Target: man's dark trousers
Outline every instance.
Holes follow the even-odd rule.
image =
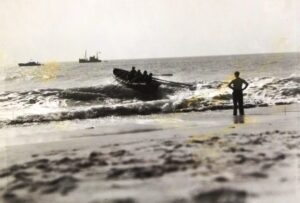
[[[243,99],[243,94],[242,90],[234,90],[232,96],[233,94],[233,102],[234,108],[233,115],[237,115],[237,109],[239,106],[239,111],[240,115],[244,115]]]

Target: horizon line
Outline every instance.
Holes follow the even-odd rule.
[[[214,54],[208,55],[198,55],[180,56],[166,56],[158,57],[140,58],[119,58],[113,59],[115,58],[109,59],[101,59],[101,61],[100,63],[111,61],[120,61],[125,60],[123,61],[130,60],[143,60],[162,59],[166,59],[185,58],[192,58],[211,57],[219,57],[234,56],[238,56],[263,55],[282,54],[295,54],[299,53],[300,55],[300,51],[289,51],[285,52],[268,52],[254,53],[236,54],[224,54],[212,55]],[[78,60],[70,61],[69,60],[65,61],[47,60],[46,60],[42,62],[44,63],[48,63],[55,62],[59,63],[74,62],[78,62]],[[8,66],[12,65],[16,65],[14,64],[7,64]],[[41,63],[41,61],[37,60],[37,61]]]

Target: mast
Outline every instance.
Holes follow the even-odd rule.
[[[87,59],[87,50],[85,50],[85,59]]]

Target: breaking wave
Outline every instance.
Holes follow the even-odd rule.
[[[78,119],[90,119],[111,116],[145,115],[159,113],[184,112],[228,109],[232,108],[231,101],[231,92],[227,85],[229,83],[222,81],[213,81],[209,82],[198,82],[196,90],[162,87],[158,93],[150,96],[118,85],[111,85],[65,89],[45,89],[22,92],[5,92],[0,95],[0,105],[2,109],[7,109],[20,107],[20,109],[38,107],[43,107],[48,110],[42,112],[35,110],[26,113],[20,114],[13,118],[3,121],[6,124],[21,124],[25,123],[58,121]],[[291,75],[290,77],[284,78],[266,77],[249,80],[249,87],[245,92],[245,108],[261,106],[299,103],[300,99],[300,77],[296,75]]]

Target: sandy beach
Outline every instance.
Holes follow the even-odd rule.
[[[89,203],[112,202],[118,203],[147,202],[168,202],[172,203],[187,202],[216,203],[273,202],[300,202],[299,190],[300,154],[299,104],[283,106],[264,107],[247,109],[245,118],[231,116],[231,110],[184,113],[153,115],[144,116],[145,120],[150,119],[155,120],[161,124],[154,125],[145,123],[122,130],[107,129],[97,126],[69,132],[74,137],[58,140],[45,140],[29,139],[39,136],[50,136],[52,134],[26,135],[27,144],[11,145],[6,146],[1,149],[1,163],[0,179],[1,202],[15,203],[20,202],[85,202]],[[189,121],[182,124],[178,121]]]

